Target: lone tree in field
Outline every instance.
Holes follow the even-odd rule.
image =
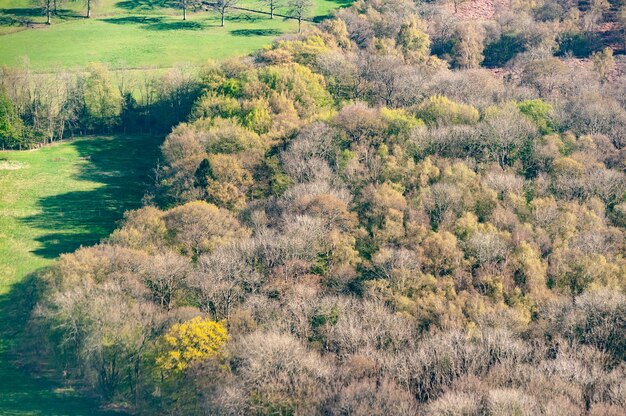
[[[209,3],[211,7],[215,9],[220,13],[221,17],[221,27],[224,27],[225,23],[225,16],[227,12],[238,4],[239,0],[218,0],[213,3]]]
[[[182,10],[183,12],[183,20],[187,21],[187,11],[189,8],[193,8],[200,2],[197,0],[172,0],[171,3]]]
[[[264,0],[263,2],[269,7],[270,13],[270,19],[273,19],[275,10],[278,8],[279,4],[279,0]]]
[[[298,33],[302,32],[301,31],[301,24],[302,20],[306,18],[310,13],[313,7],[313,0],[290,0],[288,4],[288,14],[294,18],[298,20]]]

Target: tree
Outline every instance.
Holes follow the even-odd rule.
[[[192,363],[207,360],[213,358],[222,358],[224,353],[223,349],[229,338],[226,327],[221,323],[200,317],[196,317],[188,321],[178,324],[173,325],[163,338],[164,349],[157,358],[157,365],[163,370],[167,372],[179,373],[185,371]]]
[[[302,20],[306,18],[311,11],[313,4],[312,0],[290,0],[288,4],[288,12],[290,15],[298,20],[298,33],[302,32],[301,31],[301,26]]]
[[[456,30],[456,34],[453,49],[453,54],[455,62],[460,68],[477,68],[484,59],[483,50],[484,52],[484,28],[471,22],[467,22],[459,25]]]
[[[6,92],[0,89],[0,147],[3,148],[6,146],[10,148],[15,146],[16,142],[18,142],[24,130],[23,122],[19,116],[16,108],[7,95]]]
[[[52,0],[53,4],[53,13],[56,15],[58,15],[58,7],[61,6],[61,5],[64,0]]]
[[[610,76],[615,68],[615,60],[613,56],[613,50],[608,47],[600,51],[593,53],[591,58],[593,65],[594,70],[602,82],[607,81]]]
[[[91,16],[91,9],[92,3],[95,3],[99,0],[86,0],[87,10],[86,18],[90,18]]]
[[[199,3],[199,0],[172,0],[172,3],[183,11],[183,20],[187,20],[187,10],[191,7],[193,7]]]
[[[467,0],[452,0],[452,1],[454,8],[454,14],[457,14],[458,12],[459,6],[460,4],[465,2]]]
[[[36,0],[36,4],[37,4],[41,7],[43,11],[46,16],[46,24],[49,25],[51,24],[51,15],[53,11],[53,0]]]
[[[265,4],[269,7],[270,13],[270,19],[273,19],[274,17],[274,11],[277,9],[280,4],[279,0],[264,0],[264,4]]]
[[[242,227],[234,216],[228,211],[202,201],[195,201],[174,208],[167,212],[165,220],[174,244],[185,254],[193,256],[212,251],[219,246],[248,235],[247,230]]]
[[[624,49],[626,49],[626,5],[620,8],[617,14],[617,18],[621,26],[624,44]]]
[[[422,62],[428,59],[430,51],[430,39],[426,32],[426,25],[424,21],[416,18],[412,18],[405,22],[401,27],[397,37],[397,43],[401,48],[403,54],[406,60],[410,62]]]
[[[116,124],[121,111],[122,99],[120,92],[114,85],[109,72],[104,65],[92,63],[87,70],[88,74],[83,82],[84,102],[87,120],[85,120],[86,124],[92,129],[96,129],[101,128],[107,131]]]
[[[239,0],[218,0],[210,5],[219,12],[221,16],[221,27],[224,27],[225,23],[225,16],[228,11],[233,8],[238,4]]]

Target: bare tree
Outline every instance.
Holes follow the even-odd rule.
[[[86,18],[90,18],[91,16],[91,9],[92,4],[97,2],[99,0],[86,0],[87,10]]]
[[[218,0],[215,2],[210,4],[210,6],[219,12],[221,16],[221,27],[224,27],[225,23],[225,16],[228,11],[233,8],[238,4],[239,0]]]
[[[273,19],[274,17],[274,13],[280,4],[280,1],[278,0],[264,0],[263,3],[267,5],[269,7],[270,13],[270,19]]]
[[[199,3],[198,0],[172,0],[172,4],[177,7],[183,10],[183,20],[187,20],[187,10],[190,8],[195,8],[195,6]]]
[[[302,32],[301,31],[301,26],[302,20],[306,18],[309,14],[313,8],[313,4],[312,0],[290,0],[288,4],[288,11],[289,15],[298,20],[298,33]]]
[[[51,23],[51,16],[53,9],[52,10],[53,4],[53,0],[36,0],[36,4],[40,6],[45,14],[47,19],[45,24],[50,25]],[[54,4],[56,9],[56,1]]]
[[[53,13],[56,15],[58,15],[58,7],[61,6],[61,5],[64,0],[52,0],[53,4]]]

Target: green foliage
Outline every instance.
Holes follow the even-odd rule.
[[[598,49],[597,40],[593,34],[573,33],[564,33],[559,39],[559,47],[557,53],[558,56],[562,56],[570,54],[578,58],[585,58],[590,56],[594,51]]]
[[[381,108],[381,115],[388,126],[388,134],[391,136],[402,137],[406,137],[412,129],[425,124],[422,120],[416,118],[403,109],[395,109]]]
[[[500,39],[486,45],[484,52],[485,58],[483,62],[484,66],[490,68],[501,67],[503,66],[517,55],[525,50],[524,44],[522,39],[514,34],[505,33],[500,36]]]
[[[413,18],[402,25],[398,33],[397,42],[406,60],[412,62],[423,62],[427,60],[430,52],[430,39],[426,32],[425,34],[426,26],[424,22],[417,18]]]
[[[272,121],[267,102],[263,100],[256,100],[244,106],[244,110],[245,114],[242,121],[244,126],[259,134],[267,133],[270,130]]]
[[[100,64],[90,64],[87,69],[87,74],[84,79],[82,87],[86,116],[85,124],[92,130],[101,130],[110,131],[118,122],[118,118],[122,108],[122,98],[119,91],[115,86],[108,71],[104,65]]]
[[[0,148],[15,148],[21,145],[24,141],[25,129],[24,124],[17,112],[17,110],[7,95],[6,92],[0,89]]]
[[[299,114],[303,117],[309,117],[323,109],[328,108],[332,105],[333,101],[329,93],[324,87],[324,81],[322,77],[314,73],[307,67],[297,64],[290,64],[279,66],[270,66],[263,68],[259,71],[259,79],[273,90],[279,93],[284,93],[294,101]]]
[[[554,132],[554,128],[552,118],[553,106],[540,99],[530,99],[532,100],[527,100],[517,103],[517,106],[521,113],[530,118],[537,126],[542,134],[550,134]]]
[[[217,95],[212,92],[208,92],[203,95],[194,103],[194,107],[192,111],[192,116],[194,119],[205,118],[233,118],[241,112],[241,106],[237,99],[229,96]]]

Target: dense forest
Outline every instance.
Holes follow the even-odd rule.
[[[141,209],[127,213],[121,226],[102,244],[64,255],[40,283],[41,298],[30,324],[39,352],[54,357],[66,375],[91,387],[106,401],[141,414],[255,415],[623,415],[626,411],[626,173],[626,77],[617,64],[626,41],[626,8],[603,0],[583,3],[566,0],[514,1],[479,19],[466,13],[472,3],[418,3],[408,0],[360,0],[310,31],[281,39],[250,57],[205,66],[196,77],[168,75],[155,83],[142,103],[114,84],[106,68],[93,65],[86,73],[63,80],[61,101],[47,101],[44,93],[56,83],[37,87],[24,70],[4,70],[0,131],[27,130],[31,133],[0,136],[57,139],[75,131],[137,130],[161,132],[176,124],[161,146],[162,159],[154,171],[155,186]]]

